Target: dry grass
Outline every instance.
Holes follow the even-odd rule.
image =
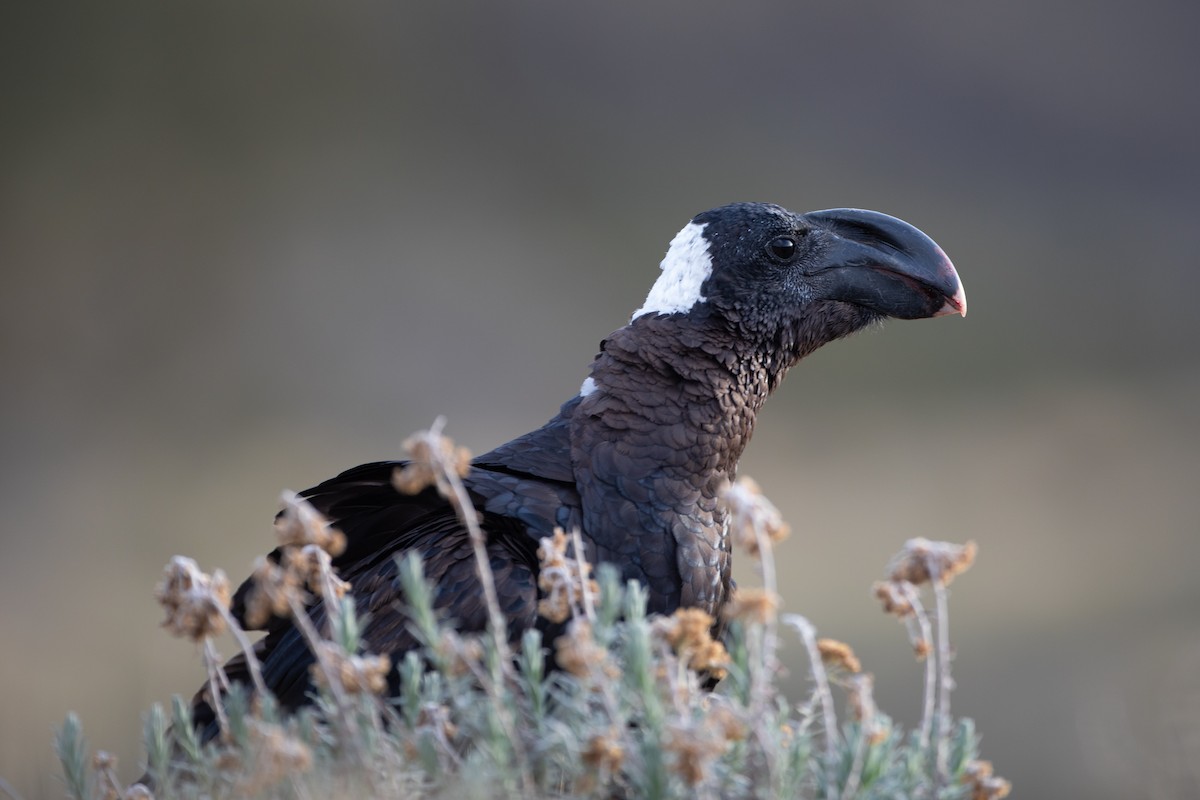
[[[228,612],[228,586],[220,572],[207,575],[188,559],[173,559],[157,592],[170,631],[201,643],[215,705],[224,733],[217,741],[200,744],[186,703],[177,697],[170,715],[156,705],[145,717],[147,768],[158,797],[609,797],[1000,798],[1010,789],[977,754],[977,738],[970,720],[954,721],[950,713],[951,661],[946,584],[974,561],[975,548],[916,539],[907,543],[876,590],[886,611],[906,622],[917,658],[926,660],[924,715],[919,729],[907,734],[874,704],[871,678],[847,644],[818,636],[810,622],[796,615],[779,616],[772,547],[788,530],[753,483],[741,482],[727,491],[735,543],[760,566],[763,589],[741,589],[727,609],[728,632],[723,642],[710,638],[714,619],[688,608],[666,618],[646,617],[644,591],[635,583],[625,585],[603,564],[594,580],[576,532],[542,540],[544,615],[571,623],[554,645],[561,671],[549,672],[538,632],[528,631],[514,651],[496,623],[486,637],[460,636],[435,616],[419,558],[409,555],[400,563],[409,619],[423,647],[396,665],[402,688],[395,698],[384,697],[388,658],[362,652],[354,601],[329,564],[343,542],[314,509],[288,494],[278,535],[287,552],[277,569],[258,568],[257,604],[290,615],[312,648],[318,693],[312,706],[290,717],[278,713],[268,692],[228,683],[211,636],[232,629],[259,685],[253,647]],[[150,797],[147,787],[120,785],[112,756],[90,752],[77,717],[70,715],[56,739],[68,793],[79,800]],[[423,467],[402,471],[397,484],[412,492],[433,484],[448,498],[478,544],[483,538],[460,481],[465,457],[436,428],[409,441]],[[778,688],[779,621],[798,632],[809,653],[810,696],[793,706]],[[325,630],[317,630],[305,607],[314,595],[336,610]],[[478,561],[493,621],[501,620],[485,558]],[[933,594],[935,614],[926,612],[921,592]],[[722,679],[713,692],[701,685],[716,676]]]

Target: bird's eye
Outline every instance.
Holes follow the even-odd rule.
[[[789,260],[795,255],[796,249],[796,242],[793,238],[784,236],[779,236],[770,241],[767,248],[771,255],[781,260],[785,261]]]

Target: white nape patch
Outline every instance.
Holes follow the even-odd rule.
[[[581,397],[586,397],[595,392],[598,386],[594,379],[589,376],[582,383],[579,393]]]
[[[707,300],[701,294],[702,283],[711,275],[713,266],[707,242],[703,235],[705,224],[688,223],[671,241],[668,251],[660,265],[662,273],[652,287],[644,303],[631,317],[631,322],[644,314],[667,314],[687,312],[696,304]]]

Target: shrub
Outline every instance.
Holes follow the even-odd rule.
[[[845,643],[819,637],[806,618],[778,613],[772,547],[788,528],[751,481],[744,479],[726,490],[733,541],[761,567],[763,588],[739,588],[719,622],[697,609],[681,609],[669,617],[647,616],[645,591],[635,582],[623,585],[609,564],[592,573],[578,535],[561,532],[540,542],[542,615],[566,623],[566,632],[552,643],[559,670],[548,670],[547,647],[536,630],[527,631],[515,649],[507,642],[486,559],[478,559],[493,623],[487,635],[462,635],[436,617],[419,557],[409,553],[399,564],[411,626],[422,646],[397,665],[400,691],[385,697],[390,659],[363,651],[354,600],[330,566],[343,541],[310,505],[289,493],[277,528],[286,553],[278,565],[259,562],[253,601],[261,613],[289,614],[315,653],[315,702],[292,715],[281,714],[262,681],[252,644],[230,613],[228,583],[220,571],[205,575],[191,559],[173,558],[157,591],[171,632],[199,641],[212,688],[207,695],[221,723],[222,736],[201,744],[187,702],[176,696],[170,713],[155,705],[144,720],[148,784],[120,785],[113,758],[99,751],[91,760],[78,718],[70,714],[55,740],[69,794],[78,800],[98,798],[493,797],[921,798],[986,800],[1007,796],[1010,786],[978,758],[978,738],[970,720],[953,721],[950,712],[951,666],[946,585],[973,562],[976,548],[918,539],[906,543],[874,590],[886,611],[904,621],[917,657],[926,662],[923,717],[919,729],[906,733],[874,704],[871,678]],[[465,456],[440,435],[440,425],[409,441],[423,466],[397,476],[409,492],[434,484],[453,504],[482,554],[482,535],[459,479]],[[786,631],[798,633],[808,655],[809,693],[799,704],[790,703],[777,685],[779,636]],[[228,628],[240,645],[252,686],[229,682],[211,639]],[[320,631],[306,609],[314,595],[335,611]],[[921,592],[932,593],[934,613],[927,612]],[[833,689],[844,695],[840,720]]]

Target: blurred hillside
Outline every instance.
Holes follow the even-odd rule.
[[[120,754],[125,778],[138,773],[140,712],[202,681],[195,654],[160,631],[151,591],[167,558],[183,552],[238,579],[271,543],[270,523],[281,488],[301,489],[358,462],[395,456],[403,436],[446,414],[452,436],[479,452],[544,422],[577,388],[598,341],[640,305],[669,239],[694,213],[731,200],[769,200],[796,209],[872,207],[908,219],[937,239],[959,267],[970,299],[970,317],[891,325],[830,346],[799,366],[766,410],[744,466],[779,504],[797,531],[780,553],[788,607],[855,646],[878,677],[883,708],[915,717],[920,681],[898,628],[876,611],[867,587],[906,537],[977,539],[981,562],[954,587],[959,712],[977,718],[987,754],[1024,797],[1185,797],[1200,784],[1200,682],[1200,501],[1200,316],[1188,305],[1200,292],[1193,242],[1200,181],[1197,6],[1165,1],[972,4],[867,3],[435,4],[37,4],[0,11],[0,272],[5,303],[0,319],[0,770],[27,798],[56,795],[49,733],[69,708],[80,712],[92,743]]]

